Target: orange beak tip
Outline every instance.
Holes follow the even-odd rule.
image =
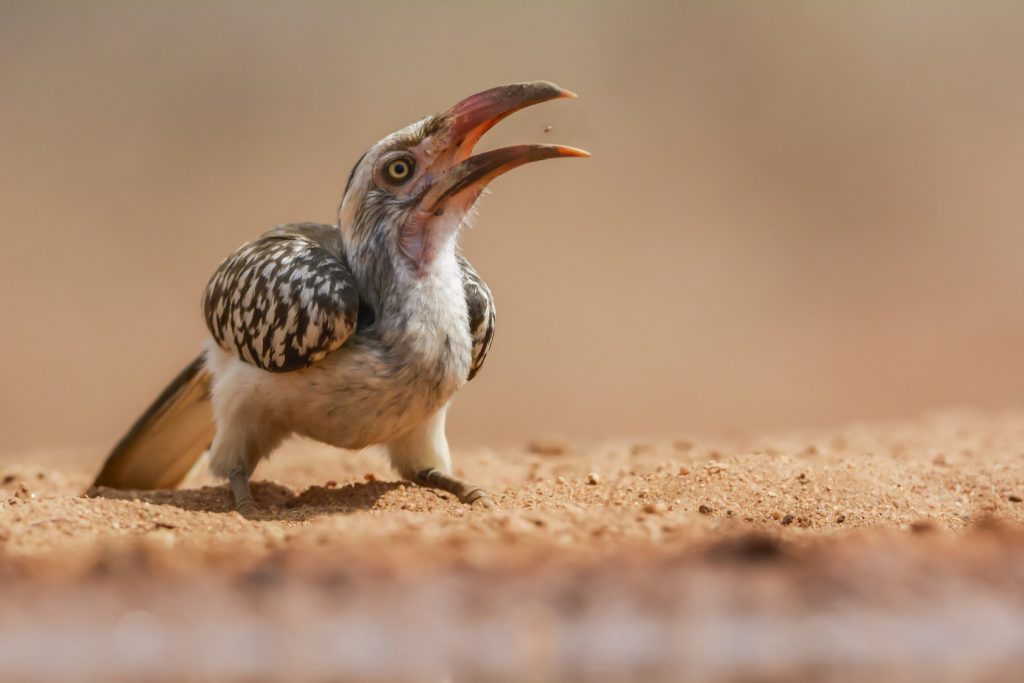
[[[560,156],[586,158],[591,156],[590,152],[577,148],[566,146],[558,146],[558,149]]]

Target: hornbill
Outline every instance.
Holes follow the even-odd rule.
[[[440,114],[428,116],[380,140],[363,155],[352,170],[340,204],[337,225],[301,223],[279,226],[241,247],[221,264],[207,284],[202,303],[209,335],[202,353],[171,383],[112,450],[94,485],[121,488],[165,488],[177,486],[208,448],[212,473],[228,480],[238,511],[247,517],[259,511],[248,486],[254,467],[289,435],[297,434],[349,450],[383,443],[398,474],[415,483],[448,491],[467,504],[494,505],[486,491],[454,477],[445,430],[446,411],[453,394],[480,370],[494,335],[495,309],[490,290],[458,249],[457,236],[486,185],[494,178],[524,163],[551,158],[589,156],[582,150],[556,145],[519,145],[471,155],[480,137],[500,120],[525,106],[576,95],[549,82],[529,82],[496,87],[466,98]]]

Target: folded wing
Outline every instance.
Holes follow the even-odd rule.
[[[335,226],[312,224],[294,224],[279,227],[246,244],[224,261],[210,280],[203,297],[203,308],[208,329],[218,345],[257,367],[273,372],[286,372],[305,368],[342,346],[355,330],[359,305],[357,286],[344,254],[340,233]]]
[[[467,260],[459,253],[458,260],[462,273],[464,290],[466,296],[470,329],[473,344],[471,365],[468,379],[472,380],[480,370],[490,349],[495,329],[495,305],[490,289]]]

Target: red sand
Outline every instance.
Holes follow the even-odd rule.
[[[131,492],[100,490],[82,497],[94,461],[53,456],[54,468],[0,463],[0,660],[5,680],[441,680],[450,671],[460,680],[861,680],[869,675],[888,680],[1015,680],[1024,657],[1024,414],[947,414],[905,423],[852,426],[838,432],[586,447],[550,441],[522,451],[455,453],[460,473],[494,491],[499,511],[466,508],[445,495],[399,483],[376,453],[343,453],[305,442],[292,445],[257,472],[256,499],[266,508],[262,518],[249,522],[230,510],[225,488],[195,484],[181,491]]]

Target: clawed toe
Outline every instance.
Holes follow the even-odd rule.
[[[234,469],[228,474],[229,485],[236,505],[236,509],[244,518],[251,518],[260,512],[260,508],[255,502],[252,495],[249,480],[251,472],[244,469]]]
[[[495,505],[489,493],[480,487],[469,484],[451,475],[442,472],[436,469],[428,469],[417,473],[416,482],[422,486],[439,489],[453,494],[463,503],[475,507],[485,509],[495,509]]]
[[[474,488],[469,492],[459,497],[462,503],[472,506],[485,509],[493,509],[496,507],[489,493],[483,489],[479,488]]]
[[[246,518],[251,518],[259,514],[261,508],[251,499],[249,500],[243,500],[236,505],[237,512]]]
[[[488,493],[482,491],[483,495],[482,495],[470,501],[463,501],[472,506],[477,508],[491,510],[496,510],[497,506]]]

